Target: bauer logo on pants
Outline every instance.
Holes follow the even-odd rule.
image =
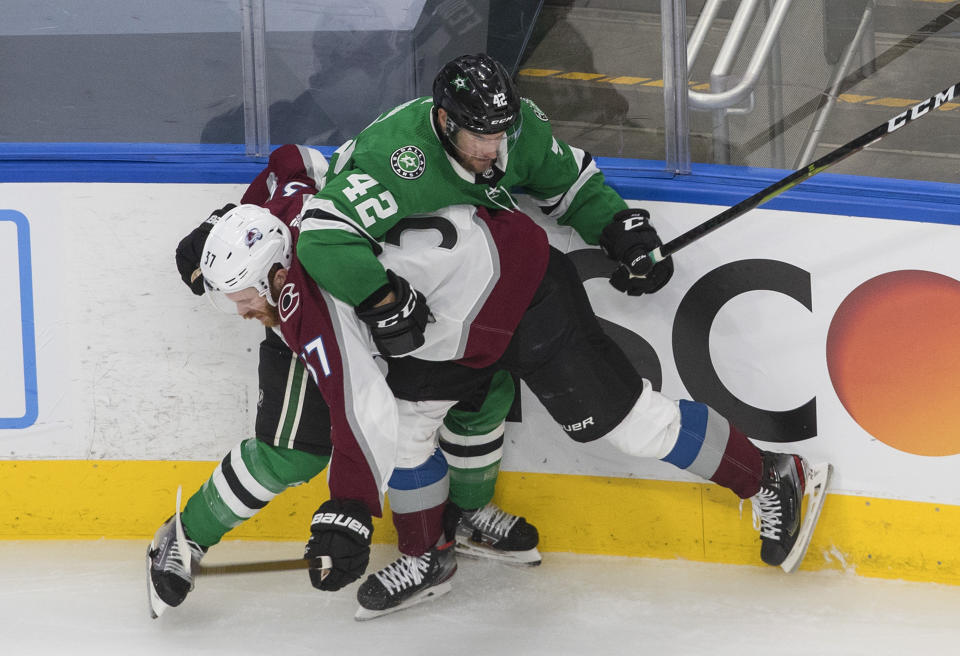
[[[4,371],[0,379],[0,429],[29,427],[35,423],[38,413],[36,361],[34,330],[33,292],[28,221],[23,214],[10,210],[0,210],[0,279],[5,282],[0,288],[0,334],[5,336],[0,342],[0,370]]]

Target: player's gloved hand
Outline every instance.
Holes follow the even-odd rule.
[[[387,270],[388,283],[372,294],[355,308],[358,317],[370,327],[374,343],[381,354],[387,356],[400,356],[411,352],[418,348],[425,342],[424,331],[427,323],[433,320],[423,294],[413,289],[405,279]],[[395,294],[395,301],[377,306],[391,291]]]
[[[370,512],[361,501],[349,499],[330,499],[322,504],[314,514],[311,524],[311,535],[306,545],[304,558],[309,559],[309,575],[313,587],[327,591],[338,590],[360,578],[365,571],[369,561],[371,539],[373,530]],[[333,563],[329,570],[323,567],[323,556],[328,556]]]
[[[204,295],[204,282],[200,270],[200,263],[206,239],[213,226],[225,213],[234,208],[235,204],[227,204],[222,208],[211,213],[209,217],[189,234],[180,241],[176,250],[176,263],[182,279],[195,295]]]
[[[599,241],[602,248],[608,256],[620,262],[619,266],[610,277],[610,284],[619,291],[635,296],[658,291],[671,279],[674,270],[672,256],[653,264],[646,254],[661,246],[662,242],[649,220],[649,213],[642,209],[627,209],[616,213],[612,222],[603,229]]]

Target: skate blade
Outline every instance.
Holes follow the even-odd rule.
[[[805,493],[807,500],[800,531],[793,547],[781,565],[782,569],[789,574],[795,571],[804,558],[811,540],[822,509],[833,468],[828,462],[806,467],[805,475],[807,483]]]
[[[357,610],[354,619],[358,621],[366,621],[412,607],[419,604],[433,600],[451,591],[452,585],[448,580],[419,592],[397,606],[382,610],[374,610],[361,607]]]
[[[146,562],[147,566],[147,583],[149,608],[152,620],[159,618],[170,606],[163,601],[155,591],[151,576],[151,551],[156,548],[151,539],[151,543],[147,550]],[[182,486],[178,486],[176,498],[175,521],[177,546],[182,554],[190,554],[185,535],[180,518],[180,513],[182,497]],[[188,557],[185,565],[186,573],[190,575],[191,558]]]
[[[176,498],[176,511],[174,515],[175,529],[176,538],[180,554],[184,554],[184,569],[188,578],[191,574],[192,558],[192,553],[189,548],[183,527],[180,513],[181,509],[182,486],[178,486]]]
[[[148,594],[148,608],[150,613],[151,619],[156,619],[160,617],[169,606],[164,602],[160,598],[155,591],[151,579],[151,563],[152,561],[150,553],[153,547],[152,544],[147,548],[146,562],[147,590]]]
[[[542,561],[541,553],[535,548],[524,551],[506,551],[495,549],[489,546],[457,537],[455,549],[458,556],[480,559],[489,559],[521,566],[539,566]]]

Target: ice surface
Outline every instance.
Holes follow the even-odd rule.
[[[525,568],[462,558],[452,592],[438,601],[363,623],[354,621],[356,583],[339,593],[322,593],[310,587],[305,571],[202,577],[184,604],[151,621],[148,614],[144,564],[147,542],[105,540],[80,542],[0,542],[0,652],[6,655],[115,654],[134,656],[201,654],[361,655],[584,654],[611,656],[617,654],[739,656],[746,654],[874,656],[956,652],[960,634],[956,624],[960,587],[867,579],[839,572],[799,572],[789,576],[774,568],[546,553],[541,567]],[[226,542],[212,550],[204,564],[295,558],[302,552],[299,543]],[[379,568],[396,557],[393,547],[375,546],[371,565]]]

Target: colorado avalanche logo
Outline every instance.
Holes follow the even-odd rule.
[[[396,149],[391,156],[391,166],[394,172],[403,179],[415,179],[419,177],[424,173],[425,167],[425,155],[419,148],[413,145],[409,145]]]
[[[255,243],[260,240],[263,236],[261,231],[257,228],[252,228],[247,231],[245,238],[245,243],[248,248],[252,248]]]
[[[281,321],[286,322],[289,318],[299,307],[300,295],[297,291],[293,283],[288,283],[282,288],[277,306]]]

